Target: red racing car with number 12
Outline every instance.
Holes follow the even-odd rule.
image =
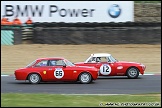
[[[98,53],[94,54],[91,54],[85,62],[81,62],[75,63],[75,65],[80,66],[91,66],[95,67],[99,69],[99,76],[127,76],[129,78],[133,79],[138,78],[139,74],[142,74],[143,75],[146,68],[146,66],[140,63],[133,62],[121,61],[116,60],[111,54],[105,53]]]

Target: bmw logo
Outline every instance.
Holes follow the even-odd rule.
[[[118,6],[120,5],[114,4],[112,5],[111,5],[108,11],[108,14],[113,18],[117,18],[121,13],[121,8]]]

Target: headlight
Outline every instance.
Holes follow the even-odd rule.
[[[141,66],[144,71],[146,67],[146,66],[142,64],[139,66]]]

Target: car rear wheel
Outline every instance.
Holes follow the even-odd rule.
[[[81,73],[79,77],[79,81],[83,84],[87,84],[91,82],[92,82],[92,76],[88,73],[84,72],[86,73]]]
[[[133,79],[137,78],[139,75],[139,70],[137,68],[133,67],[132,67],[128,69],[127,72],[127,77]]]
[[[40,75],[39,75],[35,73],[31,74],[30,74],[28,78],[29,82],[32,84],[36,84],[40,83],[41,79]]]

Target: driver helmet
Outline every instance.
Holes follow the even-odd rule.
[[[101,62],[101,57],[97,57],[96,60],[96,62]]]

